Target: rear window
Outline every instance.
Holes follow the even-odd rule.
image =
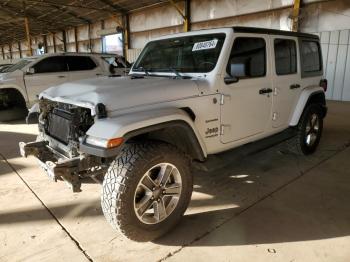
[[[318,42],[314,41],[303,40],[301,43],[301,49],[302,65],[302,69],[304,73],[309,73],[318,72],[322,70],[322,67],[320,47]]]
[[[294,40],[284,39],[275,39],[274,43],[275,59],[276,74],[279,75],[284,75],[293,74],[297,72],[297,60],[296,43]]]

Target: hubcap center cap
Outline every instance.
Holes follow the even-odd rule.
[[[162,189],[160,188],[158,188],[154,190],[153,195],[155,199],[157,199],[161,197],[162,193]]]

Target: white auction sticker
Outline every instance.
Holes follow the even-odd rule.
[[[208,41],[207,41],[195,43],[193,47],[192,51],[197,51],[201,50],[214,49],[216,47],[218,40],[216,39]]]

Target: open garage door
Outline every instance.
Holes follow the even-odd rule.
[[[324,71],[324,75],[328,80],[328,89],[326,94],[327,98],[331,100],[346,101],[350,101],[350,29],[346,30],[341,30],[326,32],[321,32],[320,34],[323,56]]]

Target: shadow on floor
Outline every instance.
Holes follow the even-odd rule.
[[[36,135],[30,134],[20,133],[14,132],[0,131],[0,135],[1,139],[0,143],[0,153],[9,160],[13,158],[20,157],[19,148],[18,144],[22,141],[24,142],[28,142],[35,141],[36,139]]]

